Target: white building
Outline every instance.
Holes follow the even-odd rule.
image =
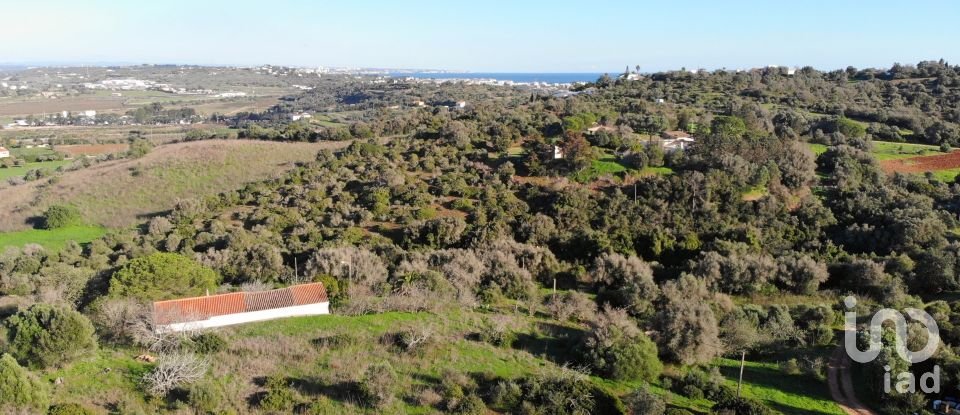
[[[87,110],[80,113],[85,117],[92,118],[96,117],[97,113],[95,110]]]
[[[662,133],[660,143],[664,151],[669,152],[680,150],[685,150],[695,143],[695,138],[694,138],[685,132],[681,131],[666,131]]]
[[[269,291],[251,292],[241,292],[154,302],[153,307],[153,321],[155,330],[159,332],[199,330],[289,317],[323,315],[329,314],[329,301],[323,283],[308,283]]]
[[[7,158],[11,157],[9,150],[3,147],[0,147],[0,159]]]
[[[299,113],[291,114],[291,116],[290,117],[292,121],[298,121],[302,119],[308,119],[312,118],[312,115],[306,112],[302,112],[304,113]]]
[[[457,103],[456,101],[455,107],[458,108],[462,109],[466,107],[467,103],[464,101],[458,101]]]
[[[557,160],[558,159],[563,159],[565,156],[564,152],[561,146],[557,145],[553,145],[553,159]]]

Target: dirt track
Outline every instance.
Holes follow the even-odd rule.
[[[833,399],[847,414],[854,415],[875,415],[875,413],[869,409],[858,400],[855,394],[851,373],[851,361],[846,353],[842,344],[834,350],[829,363],[827,376],[830,393]]]

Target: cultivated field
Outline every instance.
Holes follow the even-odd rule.
[[[56,151],[64,153],[71,157],[119,153],[127,151],[130,145],[124,144],[91,144],[87,145],[64,145],[56,146]]]
[[[110,227],[125,227],[172,208],[179,198],[200,198],[240,187],[245,183],[267,179],[276,176],[290,168],[297,162],[312,160],[320,149],[346,146],[348,142],[326,143],[284,143],[236,140],[211,140],[196,142],[171,144],[158,147],[141,159],[115,161],[64,174],[55,184],[44,186],[46,180],[13,187],[0,188],[0,230],[5,231],[27,229],[29,219],[38,215],[51,204],[68,203],[77,206],[88,223]]]
[[[907,158],[882,160],[880,163],[884,170],[889,173],[918,173],[942,171],[956,169],[960,168],[960,152],[951,152],[949,153]]]

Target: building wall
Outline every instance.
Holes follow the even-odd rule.
[[[329,302],[318,303],[296,306],[250,312],[232,314],[212,317],[206,320],[183,323],[176,323],[156,327],[157,332],[173,331],[175,332],[220,327],[289,317],[319,315],[324,315],[329,314]]]

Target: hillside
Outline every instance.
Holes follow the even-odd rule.
[[[39,182],[1,189],[4,197],[0,200],[0,230],[7,231],[29,228],[29,219],[40,214],[49,204],[64,203],[76,205],[89,223],[110,227],[123,227],[135,224],[149,216],[171,209],[179,198],[200,198],[240,187],[246,183],[275,177],[292,167],[297,162],[312,160],[320,149],[341,147],[342,143],[280,143],[256,141],[222,140],[170,144],[158,147],[141,159],[120,160],[66,173],[54,184]]]

